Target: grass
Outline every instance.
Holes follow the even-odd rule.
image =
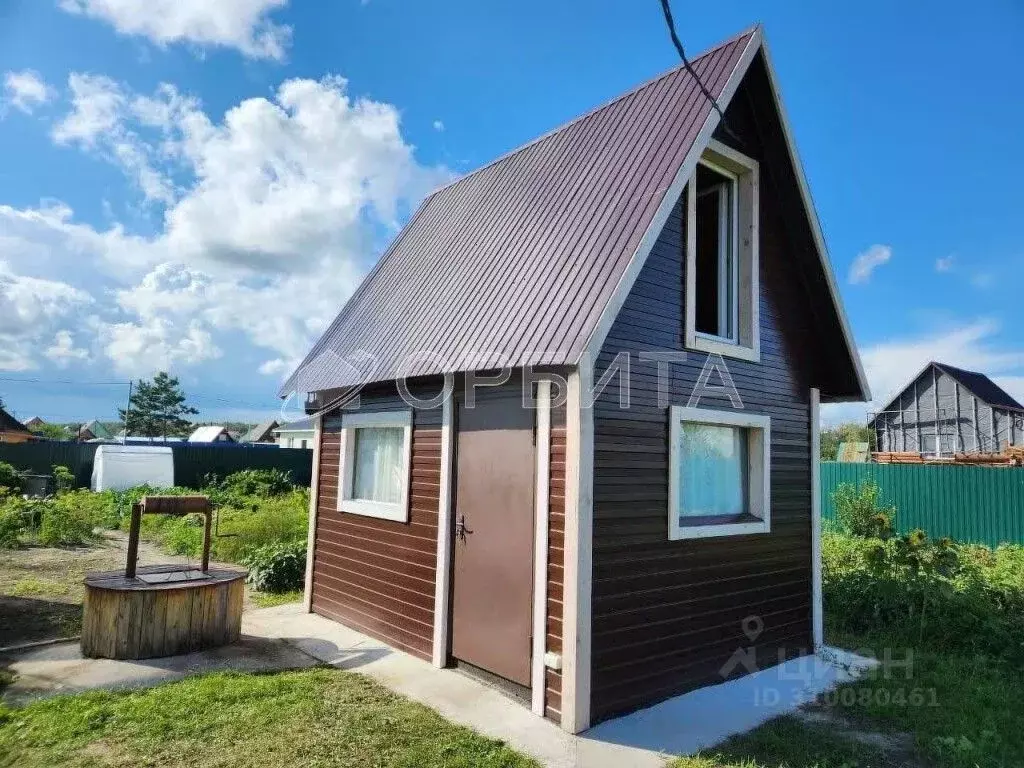
[[[262,608],[275,607],[284,604],[298,602],[303,599],[303,594],[302,590],[295,590],[277,594],[260,592],[252,592],[251,597],[253,604],[258,608]]]
[[[146,690],[127,692],[92,692],[38,701],[22,709],[0,712],[0,766],[26,768],[105,766],[183,766],[190,765],[273,768],[292,765],[475,768],[526,768],[538,765],[502,744],[445,720],[430,709],[397,695],[361,675],[332,669],[317,669],[260,675],[225,673],[200,676]]]
[[[21,579],[12,584],[7,594],[17,597],[64,597],[71,591],[71,585],[63,581],[51,579],[42,579],[30,576]]]

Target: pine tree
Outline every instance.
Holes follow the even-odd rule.
[[[135,384],[127,410],[119,409],[120,415],[125,424],[126,435],[154,437],[184,436],[191,430],[192,424],[186,417],[197,414],[198,410],[186,404],[186,396],[180,387],[179,380],[165,372],[160,372],[150,381],[140,380]]]

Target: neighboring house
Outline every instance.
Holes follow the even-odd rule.
[[[221,425],[207,425],[196,428],[186,441],[190,443],[234,443],[235,441],[228,431],[226,427]]]
[[[316,432],[306,607],[442,667],[455,665],[525,697],[533,710],[575,733],[606,719],[812,651],[822,643],[818,469],[819,403],[870,399],[759,27],[694,60],[693,65],[726,114],[725,125],[688,71],[681,66],[430,194],[279,393],[305,392]]]
[[[283,448],[312,448],[314,439],[314,426],[312,418],[305,418],[279,426],[274,431],[275,438],[278,445]]]
[[[98,420],[93,420],[82,425],[78,431],[76,437],[81,442],[96,440],[106,441],[114,439],[109,430]]]
[[[927,457],[951,457],[956,453],[997,453],[1007,446],[1024,446],[1024,407],[984,374],[965,370],[943,363],[931,362],[870,419],[868,426],[876,431],[878,451],[918,452]]]
[[[47,423],[41,418],[37,416],[34,416],[24,422],[24,426],[30,431],[40,427]]]
[[[27,427],[12,416],[5,410],[0,407],[0,442],[5,443],[18,443],[27,442],[38,438],[30,432]]]
[[[271,443],[275,442],[274,430],[279,426],[279,422],[275,420],[269,420],[255,426],[247,432],[240,438],[239,442],[244,443]]]

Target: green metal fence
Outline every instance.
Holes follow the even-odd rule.
[[[275,468],[290,472],[295,484],[308,486],[311,482],[312,462],[312,449],[282,449],[271,446],[251,446],[230,445],[220,446],[187,444],[173,445],[175,485],[196,488],[200,487],[207,475],[224,476],[243,469],[268,469]],[[65,465],[74,473],[78,487],[90,487],[96,444],[61,442],[36,442],[16,444],[0,444],[0,462],[7,462],[17,469],[37,474],[51,474],[53,465]]]
[[[821,462],[821,497],[823,518],[832,519],[835,514],[832,493],[842,482],[855,484],[872,479],[880,488],[882,500],[897,507],[897,526],[902,533],[919,527],[933,537],[948,536],[959,541],[983,543],[993,546],[1006,542],[1024,544],[1024,468],[939,465],[888,465]]]

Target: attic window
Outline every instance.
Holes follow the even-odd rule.
[[[758,261],[758,163],[717,141],[711,141],[689,183],[687,193],[686,284],[686,345],[690,348],[748,360],[759,360]]]

